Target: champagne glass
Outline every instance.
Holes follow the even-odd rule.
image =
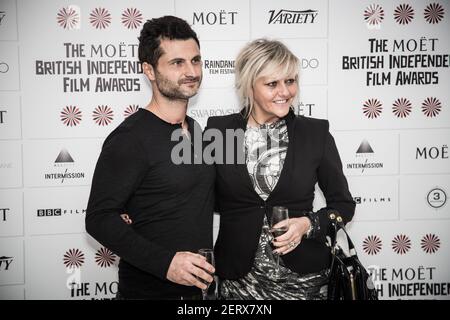
[[[198,250],[198,254],[199,254],[206,258],[206,261],[213,266],[215,266],[214,255],[213,249],[207,249],[203,248]],[[209,289],[211,283],[209,282],[207,282],[201,279],[198,279],[205,284],[206,284],[207,288],[206,289],[202,289],[202,292],[203,300],[207,300],[208,293],[208,289]],[[213,276],[213,274],[212,274],[205,270],[205,271]]]
[[[289,225],[289,219],[288,210],[286,207],[278,206],[273,207],[273,208],[269,223],[270,231],[274,239],[280,236],[288,231]],[[276,266],[275,271],[273,275],[276,278],[278,278],[280,274],[279,269],[279,254],[275,254],[276,256]]]

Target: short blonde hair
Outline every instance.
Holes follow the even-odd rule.
[[[275,73],[281,77],[286,77],[294,74],[297,81],[296,84],[298,86],[299,60],[284,44],[276,40],[257,39],[247,44],[239,53],[235,62],[235,80],[237,92],[247,118],[252,111],[254,106],[253,91],[253,87],[257,79],[263,76],[267,76]]]

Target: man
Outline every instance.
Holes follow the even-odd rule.
[[[86,230],[94,238],[121,257],[119,268],[119,297],[126,299],[194,299],[201,296],[201,290],[206,288],[205,282],[211,282],[214,269],[204,258],[196,253],[199,248],[213,248],[212,225],[214,201],[214,168],[205,164],[175,164],[171,157],[172,149],[178,142],[171,139],[174,130],[184,130],[186,140],[201,132],[200,125],[186,115],[188,100],[198,92],[202,77],[202,65],[198,39],[195,33],[184,20],[171,16],[165,16],[145,22],[139,38],[139,59],[142,64],[144,73],[150,81],[153,94],[150,102],[145,109],[140,109],[116,128],[105,140],[95,171],[86,216]],[[129,215],[126,224],[120,215],[125,211]]]

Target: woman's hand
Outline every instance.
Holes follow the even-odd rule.
[[[307,232],[311,226],[311,222],[309,218],[305,217],[301,217],[297,218],[293,218],[289,219],[289,228],[287,232],[280,236],[276,238],[272,241],[273,245],[277,248],[274,252],[278,254],[283,255],[288,253],[294,250],[300,243],[303,237]]]

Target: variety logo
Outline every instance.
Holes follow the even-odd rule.
[[[110,24],[111,20],[111,16],[108,10],[104,8],[96,8],[91,11],[89,19],[91,25],[97,29],[103,29],[107,28]]]
[[[117,257],[113,252],[108,249],[104,247],[102,247],[96,252],[95,257],[95,262],[101,267],[108,267],[112,266],[115,262],[117,258]]]
[[[441,188],[433,188],[427,195],[427,201],[429,205],[433,208],[437,209],[441,208],[446,204],[447,198],[446,192]]]
[[[392,241],[391,245],[393,250],[398,254],[402,255],[407,253],[411,248],[411,242],[408,236],[401,234],[402,235],[397,235]]]
[[[2,221],[6,221],[7,219],[7,212],[11,209],[9,208],[0,208],[0,219],[2,219]]]
[[[315,20],[318,15],[318,10],[310,10],[312,9],[299,11],[281,9],[277,11],[273,10],[270,10],[269,13],[270,14],[268,24],[314,24]]]
[[[9,268],[11,264],[14,259],[13,257],[9,257],[3,256],[1,257],[0,258],[0,271],[7,271]]]
[[[123,11],[121,19],[122,20],[122,24],[128,29],[137,29],[141,24],[143,20],[142,14],[141,13],[138,9],[134,8],[128,8]]]
[[[198,13],[194,12],[193,17],[192,24],[194,25],[198,24],[205,25],[205,24],[210,25],[234,25],[236,16],[239,12],[233,11],[226,12],[225,10],[221,10],[218,12],[206,12],[208,13],[202,12]]]
[[[84,254],[81,250],[77,249],[70,249],[64,254],[63,259],[64,265],[68,268],[79,268],[83,265],[85,260],[84,255]]]

